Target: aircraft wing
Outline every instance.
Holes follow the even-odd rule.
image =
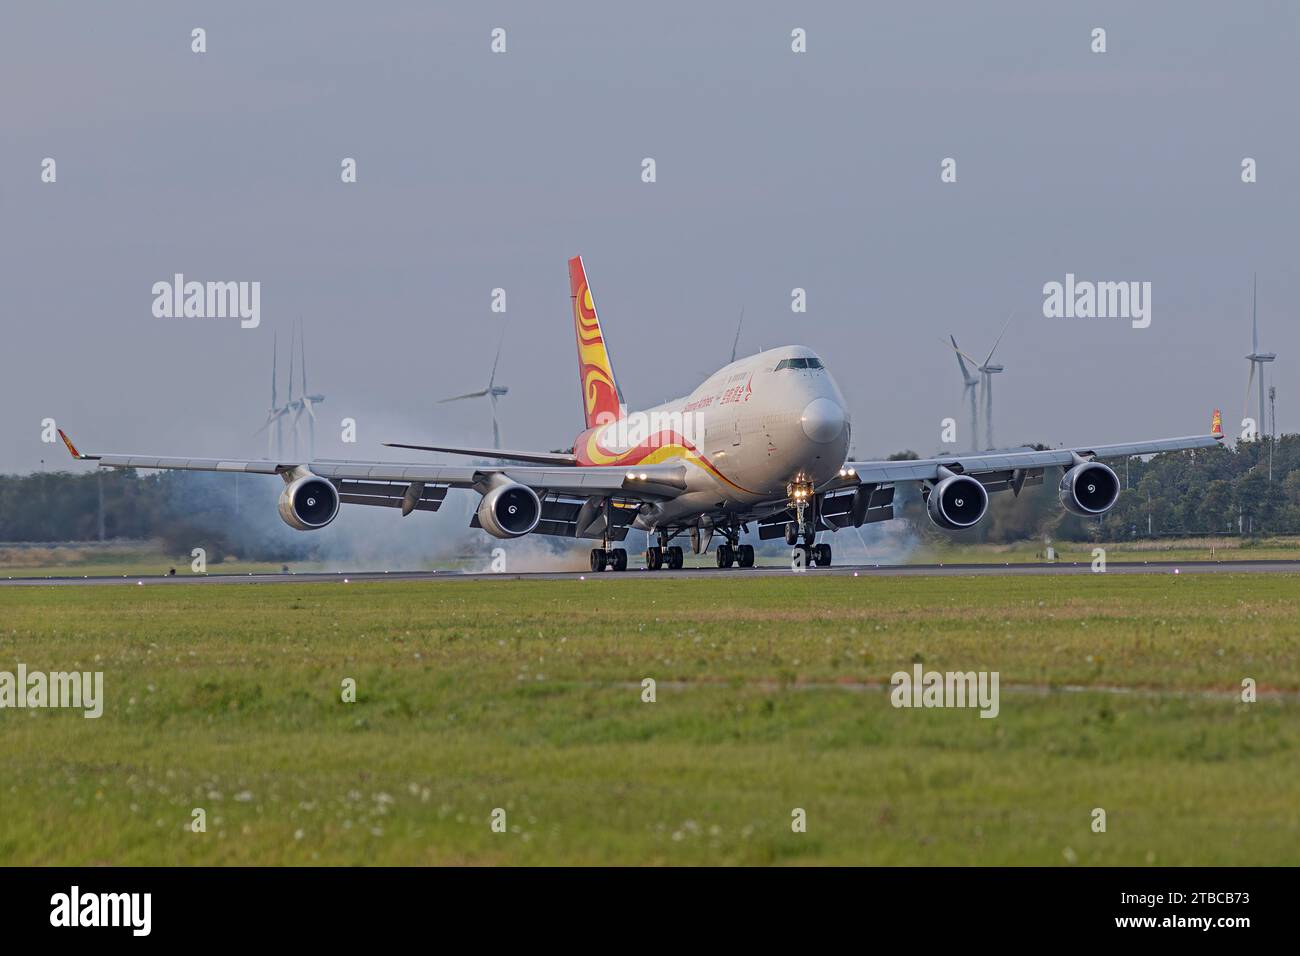
[[[890,461],[848,461],[837,476],[816,489],[821,495],[819,514],[821,526],[830,530],[893,519],[895,487],[908,482],[933,483],[950,474],[963,474],[977,479],[989,493],[1011,490],[1016,495],[1026,486],[1041,485],[1047,466],[1071,466],[1082,460],[1111,459],[1218,446],[1224,435],[1216,431],[1212,434],[1132,443],[1044,450],[1022,449],[994,452],[974,452],[939,458]],[[793,509],[783,508],[758,520],[761,539],[782,536],[786,525],[795,518]]]
[[[834,484],[867,483],[883,484],[910,481],[933,481],[939,478],[941,468],[979,478],[1005,473],[1036,471],[1050,466],[1071,465],[1077,458],[1102,460],[1155,454],[1163,452],[1218,447],[1223,437],[1222,433],[1129,443],[1044,450],[1022,450],[998,453],[973,452],[938,458],[914,460],[850,462],[844,467],[855,474],[846,477],[857,480],[847,482],[844,477],[835,479]]]
[[[306,470],[337,485],[346,503],[387,504],[385,500],[361,501],[367,491],[375,492],[371,497],[392,497],[378,493],[378,486],[391,485],[399,504],[405,489],[414,483],[446,488],[484,489],[491,476],[499,474],[543,493],[573,496],[611,496],[634,501],[660,501],[675,497],[686,489],[685,465],[642,465],[633,471],[612,467],[501,465],[454,465],[325,459],[314,461],[284,461],[166,457],[113,454],[81,454],[61,430],[60,434],[74,458],[98,462],[101,467],[143,469],[224,472],[287,476]]]

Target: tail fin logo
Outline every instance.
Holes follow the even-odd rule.
[[[569,259],[569,271],[585,420],[587,428],[616,421],[620,412],[620,397],[581,257]]]
[[[1213,435],[1222,435],[1222,421],[1220,409],[1215,409],[1212,416],[1211,433]]]
[[[67,435],[62,429],[58,429],[58,433],[63,442],[74,459],[80,459],[83,458]]]

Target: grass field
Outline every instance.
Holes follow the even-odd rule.
[[[696,864],[1296,864],[1300,858],[1300,576],[1278,575],[859,578],[812,574],[760,579],[713,575],[697,580],[605,576],[584,581],[504,581],[0,590],[0,669],[103,670],[107,703],[98,721],[64,710],[0,710],[0,863],[11,864]],[[883,684],[918,661],[935,670],[997,670],[1001,676],[1000,716],[982,720],[974,710],[894,709]],[[1259,682],[1259,702],[1239,701],[1244,676]],[[658,681],[656,703],[641,702],[643,677]],[[340,701],[341,681],[357,680],[358,702]],[[207,833],[190,831],[192,809],[207,811]],[[791,832],[793,809],[807,811],[807,833]],[[493,808],[506,810],[507,833],[490,829]],[[1107,811],[1107,832],[1091,832],[1092,811]]]

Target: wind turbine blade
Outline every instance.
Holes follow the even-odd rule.
[[[743,324],[744,310],[744,306],[742,306],[738,323],[735,334],[731,351],[730,362],[734,362],[736,358],[739,338]]]
[[[288,404],[292,406],[293,400],[294,370],[294,349],[296,330],[292,325],[291,327],[290,364],[289,379]]]
[[[302,327],[302,320],[299,318],[300,331],[299,336],[299,341],[301,352],[301,368],[302,390],[304,397],[308,392],[305,353],[305,328]]]
[[[1004,324],[988,355],[983,364],[986,365],[990,362],[996,349],[1000,343],[1015,313],[1011,313]]]
[[[472,398],[481,397],[490,394],[490,390],[486,389],[439,400],[437,403],[442,404]]]
[[[1252,354],[1258,354],[1258,341],[1257,318],[1256,306],[1257,296],[1257,278],[1253,273],[1252,286]],[[1254,363],[1252,363],[1252,373],[1254,369]]]
[[[494,383],[500,356],[504,342],[505,330],[503,327],[491,372],[489,379],[487,392],[490,392]]]
[[[978,364],[975,360],[961,350],[955,341],[955,336],[950,336],[951,346],[956,354],[957,359],[964,382],[969,386],[974,384],[978,381],[966,368],[965,361],[970,361],[973,365],[977,366]]]
[[[266,420],[263,425],[254,435],[260,434],[273,424],[279,422],[288,412],[290,408],[286,407],[274,409],[269,412]]]
[[[497,399],[495,394],[488,394],[491,401],[494,449],[500,449],[500,442],[499,425],[497,415]]]

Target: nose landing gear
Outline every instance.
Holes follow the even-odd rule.
[[[785,542],[792,547],[792,562],[804,567],[829,567],[833,559],[830,544],[815,544],[818,504],[811,481],[795,480],[786,485],[791,507],[796,519],[785,526]],[[802,544],[798,543],[802,536]]]

